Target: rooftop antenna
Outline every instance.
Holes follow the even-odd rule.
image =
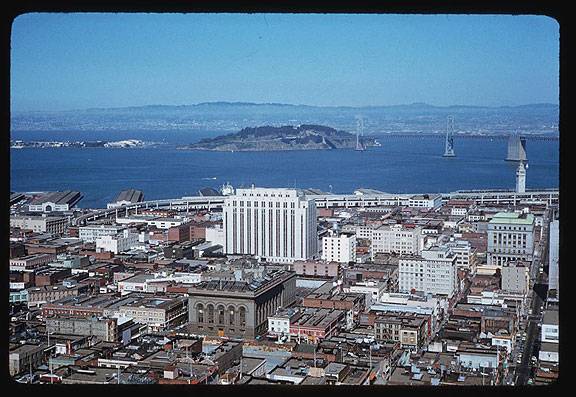
[[[454,136],[453,138],[454,130],[454,116],[450,115],[447,118],[446,136],[445,143],[445,151],[443,157],[455,157],[454,147],[453,142]]]

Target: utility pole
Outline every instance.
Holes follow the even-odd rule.
[[[314,367],[316,367],[316,345],[313,352],[314,356]]]

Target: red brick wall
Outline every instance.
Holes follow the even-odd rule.
[[[321,208],[317,209],[317,216],[322,217],[332,217],[334,214],[334,209],[332,208]]]
[[[191,225],[190,228],[190,240],[205,239],[206,235],[206,226],[204,225]]]
[[[175,241],[179,242],[188,241],[190,240],[190,230],[191,228],[189,223],[188,223],[168,229],[168,236],[167,240],[170,241]]]
[[[30,255],[40,253],[58,254],[66,252],[66,247],[64,246],[47,246],[49,247],[44,246],[28,245],[27,243],[26,248],[29,256]]]

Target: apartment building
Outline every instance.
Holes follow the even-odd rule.
[[[418,291],[446,296],[450,298],[454,295],[458,288],[456,257],[448,247],[444,246],[435,246],[422,251],[420,256],[406,256],[400,257],[399,264],[399,292],[405,292]]]
[[[321,256],[322,260],[343,263],[356,262],[356,235],[349,233],[343,233],[338,236],[326,236],[322,238],[322,254]]]

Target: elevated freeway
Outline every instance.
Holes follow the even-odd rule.
[[[125,216],[131,213],[137,214],[139,210],[148,209],[171,209],[181,211],[186,211],[202,209],[209,210],[222,208],[226,196],[193,196],[174,199],[166,199],[145,201],[121,206],[116,208],[97,210],[72,219],[72,225],[83,225],[90,221],[94,221],[103,218]],[[518,193],[514,191],[500,190],[465,190],[448,193],[428,193],[431,197],[440,194],[444,202],[450,199],[467,199],[474,200],[480,205],[499,204],[510,204],[514,205],[544,202],[551,206],[559,203],[559,191],[555,189],[544,189],[542,190],[529,190],[523,193]],[[307,198],[314,199],[318,208],[344,207],[348,208],[384,206],[407,206],[411,197],[417,194],[372,193],[374,194],[308,194]]]

